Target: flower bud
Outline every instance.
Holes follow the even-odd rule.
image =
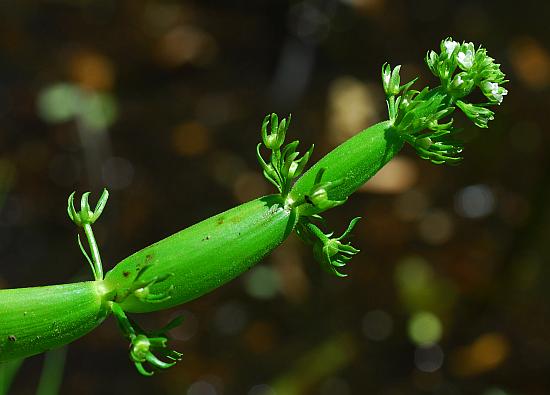
[[[439,58],[438,54],[434,51],[432,50],[428,52],[426,56],[425,61],[428,66],[430,70],[435,76],[439,77],[437,65]]]
[[[494,112],[484,107],[478,106],[471,104],[458,100],[457,105],[464,113],[469,119],[473,121],[475,125],[481,128],[488,128],[487,122],[494,119]]]
[[[273,113],[273,114],[266,116],[262,124],[261,133],[263,142],[265,146],[269,149],[274,150],[278,150],[283,145],[285,138],[290,122],[290,115],[288,121],[283,118],[279,124],[277,115]],[[271,130],[269,135],[267,129],[269,125]]]
[[[391,66],[387,63],[385,63],[382,67],[382,80],[384,91],[388,94],[391,76]]]
[[[392,70],[389,64],[384,64],[382,71],[382,79],[384,90],[387,96],[394,96],[399,94],[400,90],[400,76],[399,74],[401,66],[399,65]]]

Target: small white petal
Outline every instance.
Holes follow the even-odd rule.
[[[450,55],[451,54],[454,52],[455,48],[459,45],[457,42],[453,41],[445,41],[444,45],[446,50],[446,53]]]
[[[500,87],[498,90],[498,92],[494,94],[495,99],[496,99],[499,104],[503,101],[503,96],[507,95],[508,91],[504,88]]]
[[[465,69],[469,69],[473,66],[474,56],[472,52],[473,51],[468,50],[465,52],[459,52],[457,56],[457,60],[460,65]]]

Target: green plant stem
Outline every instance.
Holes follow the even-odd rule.
[[[103,280],[103,268],[98,246],[97,245],[92,228],[90,224],[84,224],[83,226],[90,248],[94,269],[94,274],[95,280]]]
[[[159,281],[150,287],[150,294],[169,294],[171,297],[158,303],[151,303],[132,292],[128,297],[116,300],[125,312],[145,312],[162,310],[191,300],[203,295],[224,284],[248,270],[287,238],[294,228],[297,220],[295,213],[284,208],[282,198],[278,195],[269,195],[246,203],[207,219],[137,252],[122,261],[106,274],[105,283],[108,290],[124,294],[125,290],[132,289],[137,275],[148,265],[146,272],[140,279],[146,282],[152,279],[165,277],[164,281]]]
[[[289,197],[291,202],[302,202],[315,184],[316,177],[320,169],[325,169],[322,182],[341,182],[329,191],[329,197],[333,200],[345,200],[397,154],[403,146],[403,140],[390,125],[389,120],[374,125],[362,131],[337,147],[316,163],[297,180],[290,192]]]
[[[14,359],[38,354],[66,344],[84,335],[99,325],[109,313],[109,307],[105,300],[105,288],[102,281],[83,282],[39,287],[0,290],[0,363]]]

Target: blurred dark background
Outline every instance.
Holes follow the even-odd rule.
[[[76,229],[66,216],[65,203],[70,192],[91,190],[94,202],[104,185],[112,192],[107,208],[95,227],[106,270],[134,251],[209,216],[273,190],[263,179],[254,155],[261,121],[266,112],[293,113],[289,138],[299,138],[304,147],[316,143],[315,160],[349,136],[387,116],[379,77],[382,63],[403,64],[402,78],[422,77],[417,86],[436,85],[422,61],[425,54],[447,36],[484,45],[509,77],[508,94],[488,130],[476,130],[472,124],[457,118],[468,141],[461,166],[436,166],[419,159],[408,147],[345,205],[326,214],[331,228],[340,233],[354,215],[364,217],[355,231],[354,244],[363,251],[350,262],[345,279],[333,278],[321,270],[307,247],[294,236],[248,274],[200,299],[173,310],[134,317],[147,328],[159,328],[177,313],[186,316],[183,328],[173,331],[173,344],[185,357],[176,367],[147,379],[138,375],[128,359],[127,344],[111,321],[69,346],[61,394],[128,394],[245,395],[466,394],[499,395],[550,393],[550,314],[548,305],[550,273],[550,161],[547,155],[550,71],[549,1],[362,0],[258,1],[51,1],[36,2],[0,1],[0,288],[37,286],[92,278],[76,244]],[[10,394],[34,394],[39,377],[43,355],[24,362]]]

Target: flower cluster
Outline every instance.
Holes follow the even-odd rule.
[[[273,113],[264,118],[261,129],[262,141],[265,147],[271,151],[271,155],[270,159],[267,163],[263,158],[260,151],[261,143],[257,145],[257,157],[262,167],[264,176],[275,186],[283,196],[287,195],[291,185],[292,180],[299,176],[303,171],[313,151],[313,145],[301,158],[296,150],[300,141],[294,141],[282,148],[285,139],[286,133],[290,124],[291,117],[289,116],[288,120],[284,118],[279,122],[277,115]],[[268,126],[270,130],[268,133]]]
[[[484,48],[475,49],[472,43],[460,43],[448,38],[441,42],[441,52],[429,51],[426,57],[426,62],[432,73],[440,79],[441,85],[432,89],[424,88],[421,92],[410,88],[417,79],[400,86],[399,66],[392,68],[386,63],[382,68],[382,81],[386,95],[390,123],[403,139],[413,146],[421,157],[437,164],[445,163],[452,164],[461,161],[462,145],[452,137],[458,131],[453,125],[453,119],[442,121],[458,108],[478,127],[487,128],[488,121],[493,119],[494,113],[486,107],[491,105],[500,104],[508,91],[502,86],[506,81],[499,64],[494,63],[494,59],[488,56]],[[477,86],[489,101],[487,103],[477,104],[468,103],[465,99]]]
[[[500,104],[508,91],[500,85],[506,82],[504,73],[500,69],[500,65],[495,63],[493,58],[488,56],[486,49],[480,47],[476,50],[472,42],[459,44],[450,37],[441,42],[441,53],[437,55],[436,51],[429,51],[426,57],[426,63],[433,74],[440,78],[442,86],[456,99],[467,96],[477,85],[491,104]]]
[[[399,79],[398,75],[400,66],[396,66],[393,71],[389,65],[385,64],[382,69],[382,77],[386,93],[390,123],[393,127],[402,137],[406,141],[415,148],[420,157],[437,164],[447,163],[449,164],[456,163],[461,160],[460,154],[463,145],[449,139],[450,135],[456,131],[453,125],[453,120],[441,123],[440,121],[450,115],[456,109],[443,89],[430,89],[426,87],[421,92],[410,88],[416,79],[402,86],[399,85]],[[388,80],[387,76],[390,76],[389,83],[384,83]]]

